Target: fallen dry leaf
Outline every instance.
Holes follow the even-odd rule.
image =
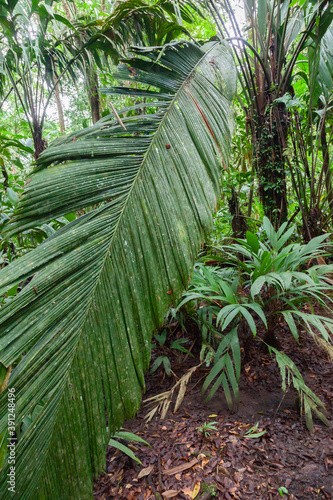
[[[169,490],[162,493],[162,496],[165,498],[171,498],[176,496],[177,494],[178,496],[178,490]]]
[[[167,470],[163,471],[163,474],[170,475],[172,475],[183,471],[188,469],[192,467],[198,463],[198,459],[193,459],[192,461]]]
[[[209,463],[210,459],[206,457],[203,459],[202,460],[200,467],[201,468],[203,469],[205,466],[206,465]]]
[[[195,499],[199,493],[201,485],[201,483],[199,482],[197,482],[193,490],[192,495],[192,499]]]
[[[192,499],[192,493],[193,493],[191,488],[186,488],[182,489],[182,492],[190,498]]]
[[[150,474],[154,468],[154,465],[152,465],[148,467],[141,470],[138,475],[137,478],[139,479],[146,476]]]

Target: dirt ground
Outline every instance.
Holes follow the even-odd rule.
[[[136,419],[126,423],[125,428],[135,433],[147,441],[152,447],[135,445],[135,453],[143,465],[137,464],[111,446],[108,450],[106,472],[95,482],[95,499],[140,500],[173,498],[178,499],[263,499],[273,500],[281,498],[292,500],[333,499],[333,431],[316,418],[314,434],[309,433],[297,407],[296,392],[291,388],[284,394],[280,388],[281,378],[276,362],[254,345],[251,353],[250,362],[243,366],[240,387],[240,402],[238,410],[230,414],[222,390],[206,405],[202,402],[201,395],[202,382],[208,370],[203,366],[193,373],[183,404],[174,415],[172,405],[164,421],[155,416],[147,425],[145,418],[148,409],[143,405]],[[332,422],[333,408],[333,365],[326,355],[305,332],[300,332],[300,346],[298,346],[282,323],[277,332],[282,351],[291,357],[300,370],[306,382],[325,405],[328,419]],[[168,390],[178,379],[172,377],[168,378],[160,371],[146,377],[147,390],[144,399]],[[194,358],[189,357],[181,363],[171,356],[173,370],[179,378],[192,366],[198,364],[200,346],[197,341],[193,347]],[[209,431],[210,435],[206,437],[197,429],[205,423],[214,422],[217,429]],[[244,435],[258,422],[258,431],[266,431],[260,438],[250,438]],[[160,353],[155,349],[153,360]]]

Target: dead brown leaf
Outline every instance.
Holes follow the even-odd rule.
[[[176,496],[177,494],[178,496],[178,490],[169,490],[162,493],[162,496],[165,498],[171,498]]]
[[[143,477],[147,476],[153,471],[154,467],[154,465],[152,465],[148,467],[141,470],[138,475],[137,478],[139,479]]]
[[[198,463],[198,459],[193,459],[192,461],[167,470],[163,471],[163,474],[169,475],[173,475],[188,469],[192,467]]]

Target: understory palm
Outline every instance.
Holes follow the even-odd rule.
[[[237,404],[239,396],[238,386],[241,369],[241,344],[245,352],[245,359],[249,361],[249,349],[252,339],[257,336],[258,323],[262,323],[264,334],[260,340],[264,342],[276,359],[281,371],[284,390],[286,388],[286,372],[288,376],[288,383],[292,383],[299,393],[304,410],[308,427],[313,430],[312,411],[326,423],[328,423],[321,411],[323,405],[314,393],[308,388],[294,363],[283,353],[278,350],[274,333],[279,317],[284,318],[295,340],[299,341],[298,326],[302,325],[320,346],[327,351],[328,355],[333,359],[333,319],[317,313],[312,306],[319,304],[330,313],[332,302],[332,285],[331,276],[333,265],[316,264],[316,260],[326,254],[327,248],[331,247],[327,234],[316,237],[305,245],[294,243],[287,244],[288,240],[294,233],[295,227],[287,228],[286,222],[276,232],[268,219],[264,218],[263,228],[267,236],[263,242],[254,234],[248,231],[245,240],[239,240],[231,245],[223,245],[216,249],[219,253],[214,257],[221,261],[222,267],[208,267],[199,262],[190,287],[179,307],[190,301],[196,301],[198,321],[203,331],[203,346],[200,359],[209,363],[213,360],[213,366],[203,386],[203,393],[208,392],[207,400],[211,399],[222,384],[229,408],[233,406],[232,390]],[[306,313],[302,306],[306,304],[311,309],[311,313]]]

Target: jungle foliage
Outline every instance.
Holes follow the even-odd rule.
[[[333,0],[245,0],[241,13],[229,0],[125,0],[114,2],[0,0],[0,166],[2,175],[0,225],[0,436],[1,498],[91,498],[93,481],[105,467],[105,449],[111,441],[122,447],[120,427],[138,411],[145,386],[144,375],[149,366],[153,333],[163,347],[166,339],[158,332],[170,307],[186,308],[200,329],[201,361],[211,368],[202,388],[205,397],[212,398],[222,384],[229,407],[237,405],[242,364],[260,325],[267,333],[259,342],[267,346],[280,367],[284,390],[289,383],[297,389],[309,429],[314,414],[327,424],[322,403],[305,384],[300,372],[275,341],[274,326],[277,317],[284,318],[297,343],[300,324],[332,356],[332,318],[303,311],[318,304],[329,312],[331,300],[331,236],[333,220],[332,176]],[[16,389],[16,494],[9,493],[6,479],[10,466],[6,454],[8,389]],[[157,365],[171,371],[167,356]],[[180,342],[169,349],[187,350]],[[195,265],[200,249],[204,252]]]

